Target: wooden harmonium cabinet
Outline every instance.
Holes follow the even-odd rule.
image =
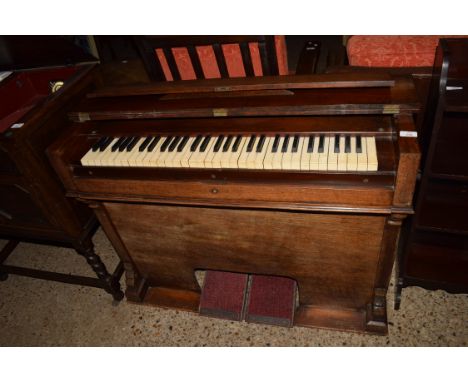
[[[364,73],[357,75],[286,76],[243,79],[189,81],[133,87],[101,89],[88,95],[70,114],[71,125],[47,153],[70,195],[86,201],[93,209],[124,264],[127,281],[127,300],[198,312],[200,300],[200,287],[194,274],[199,269],[285,277],[297,281],[298,300],[294,316],[294,325],[331,328],[383,334],[387,333],[386,296],[401,222],[412,210],[411,202],[419,158],[412,115],[419,108],[411,80]]]
[[[14,59],[22,69],[27,55],[34,56],[33,52],[44,50],[45,59],[66,61],[64,57],[95,59],[85,54],[70,54],[76,48],[59,39],[38,37],[36,47],[34,41],[21,37],[4,38],[0,39],[4,51],[9,51],[6,64],[2,55],[0,59],[0,70],[11,63],[13,71],[4,73],[0,88],[0,238],[10,240],[0,253],[0,276],[2,280],[13,274],[104,288],[117,299],[123,297],[116,279],[109,274],[93,249],[91,238],[98,223],[91,209],[75,200],[65,196],[65,191],[46,155],[46,149],[67,125],[68,118],[67,113],[85,94],[94,88],[97,80],[95,63],[90,62],[40,67],[16,70]],[[5,262],[20,241],[27,241],[71,247],[83,256],[97,274],[97,278],[77,276],[8,265]],[[30,65],[37,66],[40,59],[39,54]]]

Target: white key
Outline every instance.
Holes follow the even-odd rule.
[[[184,137],[180,135],[180,139],[177,142],[173,151],[168,153],[168,154],[165,159],[164,164],[165,167],[180,167],[180,164],[181,152],[177,151],[178,146],[180,145]],[[169,146],[168,149],[169,151]]]
[[[252,150],[249,154],[246,161],[246,168],[251,169],[255,169],[255,165],[257,157],[259,156],[256,150],[258,143],[260,139],[260,136],[256,136],[256,137]]]
[[[213,160],[215,156],[217,153],[214,152],[214,148],[216,145],[216,141],[218,140],[219,136],[215,136],[210,139],[214,141],[214,143],[211,147],[210,151],[207,151],[205,158],[203,162],[205,168],[213,168]]]
[[[162,146],[159,148],[160,152],[160,154],[155,161],[156,167],[166,167],[165,162],[168,157],[173,153],[169,152],[169,147],[170,145],[176,137],[174,135],[171,140],[168,142],[170,142],[166,147],[164,151],[161,150]],[[163,140],[163,146],[166,140],[166,139]]]
[[[212,151],[216,141],[216,137],[211,137],[211,138],[205,150],[205,152],[201,153],[201,158],[202,166],[206,168],[210,168],[208,163],[208,167],[205,166],[205,161],[207,157]]]
[[[232,146],[230,150],[231,154],[229,157],[226,168],[235,168],[235,169],[239,168],[238,161],[240,156],[243,151],[244,147],[247,143],[248,137],[242,137],[236,152],[232,152]],[[237,139],[236,135],[233,145]]]
[[[92,147],[91,147],[86,154],[82,157],[80,161],[83,166],[94,166],[98,164],[99,162],[99,158],[101,157],[102,153],[99,149],[93,152]]]
[[[304,142],[308,140],[306,138],[301,136],[300,138],[299,136],[297,151],[292,153],[290,165],[291,170],[301,170],[301,158],[302,150],[304,143]],[[293,138],[293,143],[294,141],[294,136]]]
[[[270,146],[270,142],[271,142],[275,139],[271,137],[265,137],[265,142],[264,140],[263,146],[260,152],[256,152],[257,156],[256,154],[255,160],[253,164],[253,168],[256,169],[264,169],[264,160]],[[270,150],[271,152],[271,147]]]
[[[94,160],[98,155],[98,151],[96,152],[92,151],[92,147],[81,159],[80,161],[83,166],[94,166]]]
[[[378,169],[378,164],[377,153],[375,137],[366,137],[367,145],[367,170],[370,171],[377,171]]]
[[[159,140],[155,146],[152,151],[148,152],[146,156],[143,158],[142,165],[146,167],[157,167],[157,160],[161,153],[160,148],[164,142],[167,137],[168,136],[161,136]]]
[[[335,136],[331,136],[330,138],[329,145],[328,156],[327,171],[337,171],[337,166],[338,154],[334,152],[335,148]]]
[[[110,154],[107,158],[106,163],[107,166],[118,166],[119,164],[119,160],[118,158],[121,153],[118,149],[112,152],[112,150]]]
[[[314,142],[314,137],[312,136],[305,136],[303,140],[302,145],[300,163],[300,169],[303,171],[309,171],[310,169],[310,162],[311,154],[313,153],[308,153],[308,149],[309,139],[312,139],[312,142]]]
[[[361,143],[362,151],[361,153],[357,153],[357,170],[360,171],[367,171],[367,141],[365,137],[361,137]]]
[[[142,143],[145,139],[146,137],[142,138],[139,138],[137,142],[131,152],[131,156],[130,154],[127,160],[129,165],[130,166],[135,166],[135,160],[138,156],[140,153],[139,148]]]
[[[190,158],[193,153],[190,149],[195,139],[195,137],[190,137],[188,141],[181,154],[182,154],[180,160],[180,167],[187,168],[189,167],[189,160]]]
[[[269,143],[267,149],[263,162],[263,168],[266,169],[273,169],[273,158],[274,160],[275,153],[272,152],[272,150],[276,136],[271,137],[271,138]],[[279,140],[281,139],[279,138],[278,138]]]
[[[115,159],[115,164],[116,166],[127,167],[130,165],[129,162],[129,158],[133,155],[134,151],[132,150],[137,150],[136,146],[135,145],[131,151],[127,151],[127,148],[124,149]]]
[[[218,152],[213,161],[213,166],[217,166],[214,168],[229,168],[229,161],[231,154],[231,150],[234,144],[236,137],[237,136],[231,135],[231,137],[227,151],[224,151],[224,147],[229,139],[229,136],[226,136],[225,140],[224,140],[219,152]]]
[[[211,162],[212,164],[212,168],[221,168],[222,166],[221,164],[224,158],[225,161],[225,159],[228,154],[228,152],[223,152],[223,148],[228,138],[228,136],[224,136],[218,152],[214,153],[214,155]],[[231,141],[231,146],[232,144],[232,139]]]
[[[113,154],[112,151],[112,147],[118,140],[118,138],[114,138],[108,147],[104,150],[96,161],[96,165],[99,166],[107,166],[107,162],[110,155]]]
[[[348,153],[347,160],[347,171],[357,171],[357,162],[356,143],[356,138],[355,136],[351,136],[350,141],[351,147],[351,151],[352,152]]]
[[[189,162],[189,166],[195,168],[204,168],[205,166],[204,162],[207,155],[211,150],[211,148],[214,144],[215,140],[215,137],[211,137],[209,142],[204,151],[200,151],[202,145],[206,138],[206,136],[204,136],[196,151],[190,158]]]
[[[285,136],[281,137],[280,138],[277,150],[273,155],[272,161],[271,164],[271,169],[276,170],[281,170],[282,168],[282,160],[283,154],[282,149],[284,142],[284,137]]]
[[[329,149],[330,137],[326,136],[324,138],[323,152],[319,152],[318,155],[319,155],[318,162],[318,170],[321,171],[327,171],[328,161],[328,155]]]
[[[248,163],[248,158],[250,154],[252,151],[253,153],[255,149],[255,145],[253,145],[252,150],[251,152],[247,151],[249,144],[251,140],[251,136],[248,136],[246,140],[247,142],[244,146],[242,150],[238,159],[238,168],[245,169],[247,169]]]
[[[143,161],[144,157],[148,154],[147,148],[154,138],[154,137],[150,139],[150,141],[143,151],[140,151],[139,148],[141,144],[146,138],[145,136],[143,139],[138,145],[137,153],[129,159],[130,166],[135,167],[142,167],[143,165]]]
[[[339,139],[340,151],[338,155],[337,162],[337,170],[340,171],[347,171],[347,163],[348,153],[345,152],[345,136],[341,135]]]
[[[319,170],[319,159],[320,155],[318,151],[319,145],[319,137],[317,134],[314,138],[314,142],[313,151],[311,155],[310,154],[309,168],[311,171],[315,171]]]

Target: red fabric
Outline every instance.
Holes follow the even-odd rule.
[[[209,316],[234,320],[242,320],[243,316],[243,311],[244,301],[247,285],[248,275],[227,272],[213,271],[206,271],[205,276],[200,303],[200,314]]]
[[[242,60],[240,48],[238,44],[223,44],[222,48],[226,61],[229,77],[245,77],[246,75]],[[203,72],[206,78],[221,78],[212,46],[197,46],[196,50],[200,60]],[[190,80],[197,79],[187,49],[182,47],[177,48],[172,48],[173,55],[182,80]],[[279,75],[288,75],[287,54],[285,36],[275,36],[275,46],[278,63]],[[259,50],[258,43],[249,43],[249,47],[251,54],[255,77],[263,75]],[[174,81],[167,62],[164,56],[162,49],[158,48],[155,53],[161,65],[165,77],[167,81]]]
[[[355,66],[382,67],[413,67],[432,66],[434,61],[435,53],[439,40],[443,36],[352,36],[348,41],[347,48],[347,52],[350,65]]]
[[[295,307],[296,283],[294,280],[288,278],[272,276],[261,276],[253,275],[250,289],[249,300],[246,315],[246,322],[252,322],[291,327],[293,324],[293,319]]]

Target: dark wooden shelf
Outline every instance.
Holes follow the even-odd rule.
[[[415,285],[432,289],[444,289],[450,292],[468,292],[468,160],[467,156],[468,130],[468,39],[441,39],[436,54],[433,74],[420,135],[420,141],[424,155],[421,165],[422,175],[419,181],[418,192],[415,196],[415,216],[401,236],[398,284],[395,308],[399,306],[401,287]]]

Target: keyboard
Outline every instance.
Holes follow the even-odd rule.
[[[188,168],[274,170],[319,171],[336,171],[340,172],[357,171],[378,171],[378,161],[375,137],[355,134],[257,134],[245,135],[225,134],[223,135],[172,135],[101,137],[86,153],[81,159],[82,166],[117,167]]]

